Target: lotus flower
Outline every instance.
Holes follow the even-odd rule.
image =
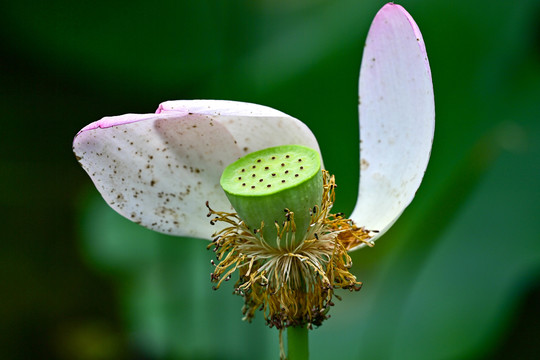
[[[107,203],[121,215],[147,228],[170,235],[211,239],[213,234],[221,234],[231,224],[224,220],[213,226],[208,220],[206,203],[221,211],[209,210],[220,220],[232,219],[233,209],[220,184],[220,177],[227,166],[247,154],[272,147],[291,144],[302,145],[320,152],[316,138],[304,123],[282,112],[261,105],[221,100],[181,100],[162,102],[154,114],[130,114],[104,118],[85,127],[76,135],[73,146],[77,158]],[[332,219],[342,221],[337,232],[327,239],[335,240],[345,225],[359,234],[361,241],[346,243],[341,269],[348,266],[347,252],[371,243],[387,231],[412,200],[420,184],[430,156],[434,127],[434,102],[430,69],[422,36],[414,20],[401,6],[389,3],[378,12],[371,26],[364,50],[359,80],[360,164],[361,172],[357,202],[349,220],[335,214]],[[225,265],[236,267],[248,266],[249,262],[224,264],[214,275],[214,280],[229,274]],[[278,318],[269,318],[270,325],[287,326],[288,319]],[[327,197],[333,190],[333,178],[327,176],[325,180]],[[250,264],[240,276],[246,278],[253,274]],[[359,283],[347,272],[348,287]],[[309,313],[307,322],[315,323]],[[262,307],[272,306],[261,300]],[[268,280],[264,275],[256,281]],[[250,228],[241,228],[246,234]]]

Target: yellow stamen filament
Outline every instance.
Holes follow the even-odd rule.
[[[281,226],[276,223],[278,238],[275,247],[270,246],[265,240],[259,230],[255,235],[235,213],[215,211],[209,207],[209,217],[214,216],[211,223],[222,222],[230,225],[213,235],[215,239],[208,247],[214,247],[218,262],[211,277],[215,290],[238,269],[239,278],[235,286],[235,293],[243,297],[245,303],[243,308],[244,320],[250,321],[258,308],[262,311],[269,326],[281,329],[290,326],[318,326],[328,317],[327,313],[333,304],[332,299],[335,289],[340,288],[358,292],[362,284],[349,272],[352,262],[348,250],[361,244],[374,245],[370,241],[372,231],[356,226],[351,220],[344,218],[339,214],[329,214],[335,199],[335,190],[336,186],[334,177],[323,171],[323,194],[321,206],[312,209],[310,225],[302,241],[297,246],[294,237],[295,231],[294,214],[286,209],[286,220]]]

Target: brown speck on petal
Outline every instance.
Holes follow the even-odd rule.
[[[361,161],[361,170],[363,171],[367,170],[369,166],[369,162],[366,159],[362,158]]]

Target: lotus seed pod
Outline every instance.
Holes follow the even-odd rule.
[[[229,200],[235,209],[239,216],[254,233],[261,233],[265,241],[272,246],[291,247],[303,240],[309,225],[314,207],[319,207],[322,199],[323,186],[320,156],[317,151],[303,146],[295,145],[286,145],[269,148],[248,154],[228,166],[223,172],[220,182]],[[291,218],[292,211],[296,230],[290,229],[281,234],[285,221]]]

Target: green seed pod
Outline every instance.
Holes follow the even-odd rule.
[[[273,247],[278,245],[278,235],[276,224],[281,228],[286,220],[289,211],[294,213],[294,222],[297,228],[293,235],[296,240],[292,241],[293,232],[289,231],[279,239],[280,247],[297,245],[303,240],[311,220],[311,212],[315,206],[320,206],[322,198],[323,186],[320,156],[317,151],[303,146],[295,145],[286,145],[269,148],[251,153],[241,158],[227,167],[222,174],[220,182],[229,200],[240,217],[253,232],[264,224],[262,234],[266,242]]]

